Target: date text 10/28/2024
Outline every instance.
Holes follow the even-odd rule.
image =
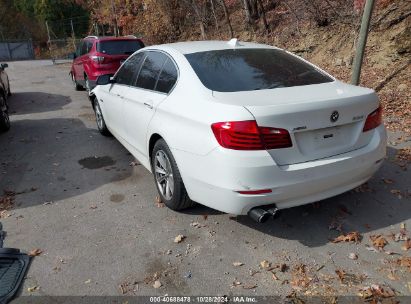
[[[230,302],[237,303],[257,303],[257,298],[248,296],[234,296],[230,298],[226,296],[157,296],[155,297],[150,297],[150,303],[226,303]]]

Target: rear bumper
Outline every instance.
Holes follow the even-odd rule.
[[[190,153],[177,150],[173,150],[188,193],[191,199],[209,207],[228,213],[239,214],[246,214],[251,208],[263,205],[276,204],[279,209],[287,208],[313,202],[334,196],[356,187],[367,181],[380,167],[386,152],[386,132],[384,127],[380,125],[374,132],[371,142],[363,148],[346,153],[323,159],[298,164],[283,166],[277,166],[271,156],[265,151],[237,151],[219,148],[204,156],[195,155]],[[234,192],[241,190],[256,190],[259,189],[271,189],[271,194],[245,195]]]

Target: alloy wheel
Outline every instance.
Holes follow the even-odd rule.
[[[104,125],[103,127],[103,118],[100,107],[99,106],[97,102],[95,103],[95,107],[96,121],[98,126],[100,130],[103,129]]]
[[[158,150],[155,156],[154,168],[157,185],[159,190],[165,199],[168,200],[172,199],[174,190],[174,180],[173,173],[170,161],[166,154],[163,150]]]

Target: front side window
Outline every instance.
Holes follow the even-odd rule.
[[[159,52],[150,51],[147,56],[143,64],[136,83],[137,87],[150,90],[154,90],[159,74],[167,58],[167,56]]]
[[[134,53],[136,51],[144,47],[144,45],[141,41],[137,40],[109,40],[107,41],[102,41],[98,42],[96,47],[98,52],[110,55],[130,55]]]
[[[172,88],[173,88],[178,76],[178,73],[176,68],[172,60],[168,58],[164,64],[161,72],[159,76],[155,90],[164,93],[169,93]]]
[[[189,62],[204,86],[213,91],[226,92],[248,91],[317,84],[329,82],[334,80],[309,64],[296,57],[289,54],[282,50],[274,49],[225,49],[187,54],[186,57]]]
[[[141,62],[144,56],[144,53],[137,53],[137,54],[129,58],[121,67],[117,73],[115,77],[116,81],[117,84],[128,85],[133,85],[134,83],[135,78],[140,67]]]

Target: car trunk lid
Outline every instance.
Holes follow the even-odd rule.
[[[371,139],[371,132],[362,132],[364,122],[368,115],[378,107],[378,98],[372,90],[345,84],[337,81],[329,83],[267,90],[223,93],[213,91],[213,95],[218,102],[233,104],[245,107],[255,118],[259,126],[266,127],[282,128],[289,131],[293,145],[289,148],[267,150],[278,165],[286,165],[304,162],[324,158],[358,149],[368,144]]]

